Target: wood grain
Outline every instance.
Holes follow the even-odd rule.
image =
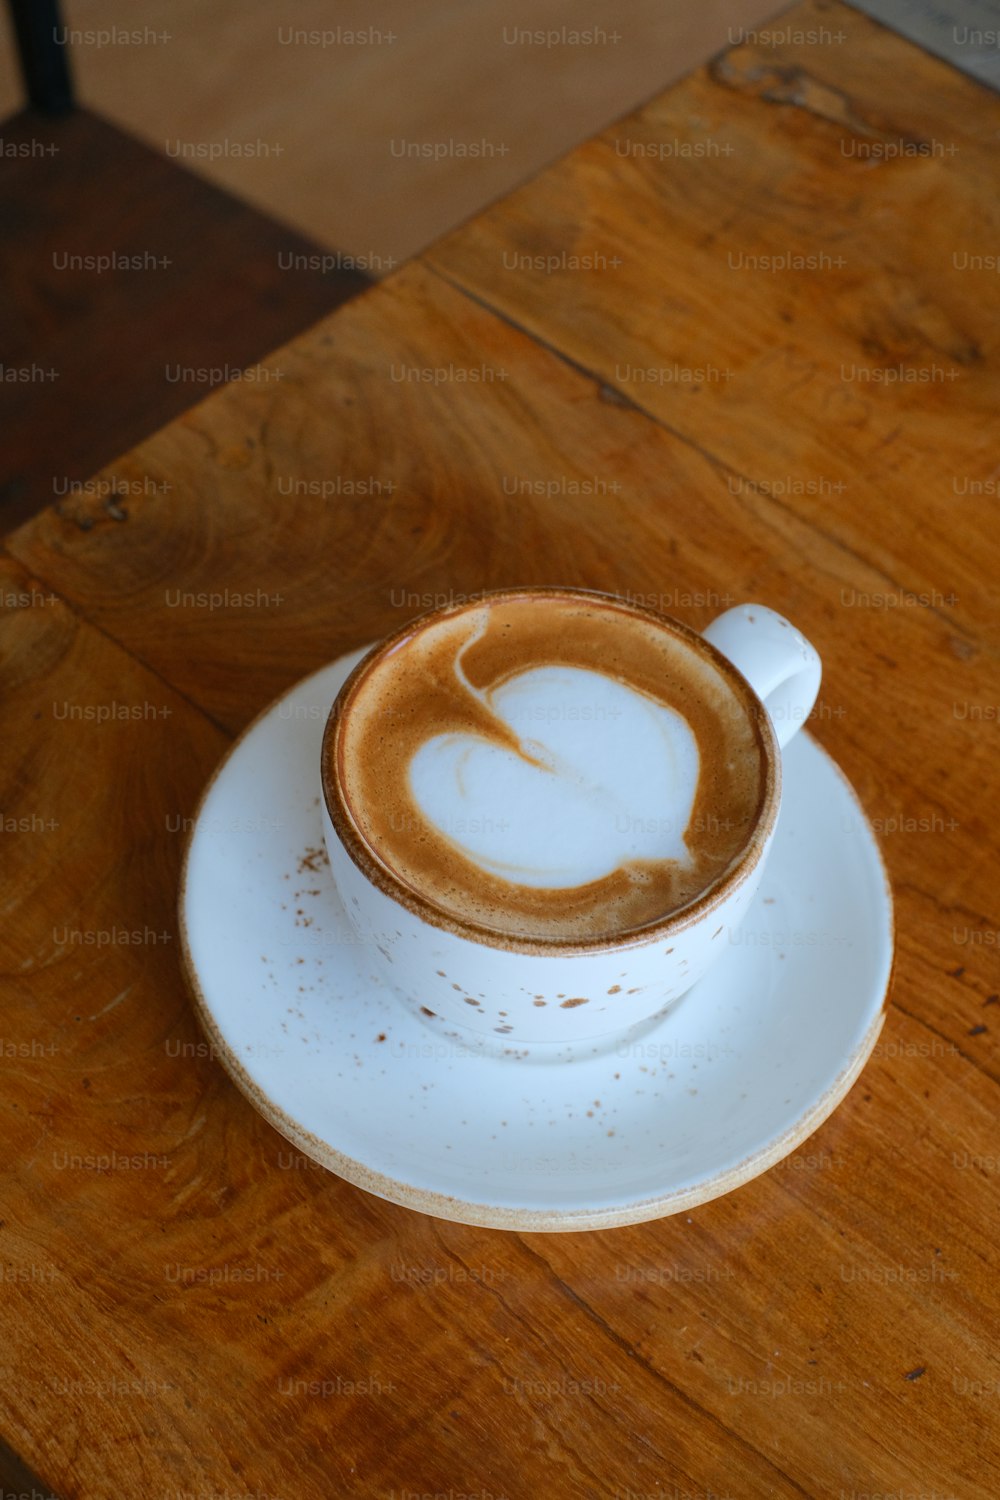
[[[295,1497],[480,1492],[486,1496],[852,1497],[873,1493],[992,1500],[999,1457],[995,1288],[998,950],[995,875],[997,653],[988,603],[1000,542],[981,517],[946,527],[922,489],[908,511],[854,429],[837,427],[837,459],[848,488],[826,504],[736,483],[778,471],[820,477],[817,412],[791,399],[797,319],[810,319],[817,367],[834,366],[850,343],[816,286],[785,287],[794,321],[785,322],[769,281],[725,305],[706,297],[702,364],[721,346],[723,318],[751,368],[730,424],[701,405],[646,411],[614,388],[613,367],[654,344],[660,261],[605,313],[610,277],[577,294],[581,345],[570,347],[567,289],[533,312],[507,305],[509,281],[472,285],[470,266],[517,221],[521,247],[550,248],[564,190],[554,181],[550,197],[502,214],[353,302],[265,362],[274,379],[220,390],[105,472],[151,482],[114,517],[97,497],[75,497],[10,536],[6,595],[47,600],[9,608],[2,629],[10,725],[0,768],[3,812],[29,825],[5,836],[5,1034],[20,1048],[0,1100],[7,1149],[0,1172],[3,1264],[39,1273],[8,1279],[0,1431],[66,1497],[201,1491]],[[575,582],[640,597],[699,627],[735,598],[760,598],[799,622],[824,656],[824,689],[810,729],[849,775],[880,832],[897,899],[898,965],[886,1028],[861,1079],[835,1114],[787,1162],[728,1197],[662,1222],[585,1235],[512,1235],[438,1222],[376,1200],[299,1161],[203,1055],[177,971],[173,914],[182,821],[230,736],[291,681],[447,594],[524,581]],[[950,421],[916,404],[895,441],[937,475],[981,441],[986,388],[971,380],[948,395]],[[775,140],[770,123],[784,106],[729,87],[719,90],[719,122],[754,133],[757,173],[793,157],[803,174],[818,148],[809,123]],[[110,699],[170,706],[168,719],[92,726],[53,719],[52,703]],[[150,925],[170,941],[58,952],[52,929],[105,930]],[[645,231],[633,180],[601,177],[601,216],[638,242]],[[167,1158],[141,1171],[57,1167],[55,1154],[116,1150]],[[920,54],[879,32],[881,62],[916,70],[933,114],[949,84],[923,76]],[[585,147],[563,167],[584,205],[605,145]],[[706,221],[725,219],[728,187],[700,179]],[[924,606],[899,592],[921,586],[960,598]],[[679,254],[663,221],[658,255]],[[149,1382],[116,1394],[114,1378]]]
[[[893,1016],[862,1083],[804,1151],[801,1176],[791,1166],[690,1217],[709,1250],[671,1272],[689,1239],[687,1218],[557,1249],[570,1336],[585,1348],[603,1325],[705,1415],[720,1451],[688,1469],[671,1447],[674,1484],[733,1493],[834,1493],[839,1476],[816,1459],[832,1432],[851,1431],[858,1489],[872,1472],[903,1487],[947,1478],[942,1436],[976,1425],[976,1405],[948,1390],[952,1370],[990,1372],[994,1358],[983,1336],[990,1222],[978,1172],[949,1168],[951,1157],[989,1158],[996,1085],[995,1052],[989,1032],[970,1038],[995,982],[991,951],[977,946],[961,978],[952,924],[987,930],[992,890],[985,851],[989,826],[971,810],[989,791],[989,745],[966,732],[940,784],[928,784],[927,756],[958,688],[976,699],[989,688],[982,661],[938,614],[916,609],[859,612],[840,605],[840,590],[878,583],[871,571],[803,519],[759,496],[734,506],[720,467],[634,410],[602,399],[601,387],[415,267],[273,358],[286,377],[269,391],[224,389],[130,456],[123,472],[170,481],[171,503],[143,497],[116,523],[91,501],[46,513],[10,541],[23,560],[44,569],[87,615],[219,724],[234,731],[287,683],[344,649],[382,633],[430,594],[530,579],[580,582],[647,596],[700,625],[730,597],[750,594],[788,610],[819,644],[829,665],[816,733],[850,773],[874,816],[929,818],[942,824],[884,839],[899,898],[900,958]],[[389,1216],[397,1254],[429,1256],[408,1248],[410,1232],[478,1256],[518,1284],[520,1318],[537,1317],[554,1237],[537,1236],[526,1264],[503,1236],[433,1225],[361,1198],[363,1218]],[[572,1401],[557,1418],[590,1471],[654,1493],[652,1477],[631,1477],[622,1443],[626,1429],[643,1431],[663,1464],[655,1435],[666,1418],[659,1386],[606,1363],[603,1343],[599,1370],[614,1369],[623,1426],[585,1446]],[[521,1370],[465,1309],[462,1341],[446,1357],[464,1371],[487,1360],[495,1387],[474,1384],[474,1400],[491,1403],[507,1381],[551,1381],[575,1369],[546,1309],[547,1363],[504,1323]],[[937,1402],[903,1452],[886,1454],[870,1393],[901,1406],[919,1399],[903,1377],[933,1356]],[[276,497],[281,474],[316,483],[376,476],[395,485],[392,495]],[[509,378],[481,383],[396,383],[390,368],[468,369],[487,364]],[[169,604],[172,589],[203,595],[212,589],[272,597],[257,609]],[[213,1254],[237,1255],[242,1177],[213,1243]],[[295,1369],[321,1380],[305,1311],[292,1332],[286,1303],[287,1348],[314,1350]],[[384,1371],[377,1354],[389,1326],[384,1268],[377,1274],[379,1340],[366,1345],[367,1370]],[[504,473],[557,483],[554,496],[504,496]],[[470,1484],[454,1446],[444,1448],[436,1486]],[[259,1159],[261,1129],[234,1099],[247,1161]],[[202,1125],[206,1151],[232,1130],[217,1107]],[[404,1481],[416,1459],[398,1450],[379,1494]],[[561,489],[591,477],[619,492],[568,496]],[[857,1335],[879,1309],[878,1360]],[[400,1417],[384,1401],[373,1418],[386,1441]],[[734,1325],[718,1343],[719,1289]],[[240,1358],[277,1379],[257,1346]],[[327,1184],[343,1217],[350,1188]],[[500,1442],[478,1419],[476,1448]],[[769,1412],[798,1437],[771,1437]],[[220,1166],[197,1169],[220,1192]],[[191,812],[200,777],[193,775],[182,813]],[[512,1474],[496,1493],[527,1493]],[[815,1298],[828,1295],[837,1314],[821,1315]],[[646,1266],[648,1279],[628,1279],[627,1265]],[[687,1348],[671,1328],[698,1329]],[[315,1250],[316,1224],[301,1232]]]
[[[841,43],[737,47],[562,161],[430,251],[427,262],[731,468],[737,498],[750,486],[808,518],[884,575],[881,589],[927,595],[946,618],[974,628],[997,647],[1000,594],[982,563],[996,539],[996,413],[1000,398],[1000,325],[985,312],[995,301],[995,266],[1000,210],[993,187],[1000,98],[847,7],[811,2],[785,14],[780,29],[843,37]],[[563,257],[596,260],[594,269],[562,269]]]

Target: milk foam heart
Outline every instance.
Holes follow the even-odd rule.
[[[756,715],[766,713],[739,677],[721,670],[684,628],[605,596],[553,589],[494,595],[435,613],[401,630],[359,667],[337,701],[325,743],[325,781],[343,791],[344,817],[357,833],[356,858],[402,896],[451,920],[519,937],[563,942],[635,931],[695,902],[739,860],[755,830],[765,793],[767,763]]]
[[[507,881],[534,887],[574,887],[598,880],[635,861],[671,860],[690,863],[684,835],[690,822],[698,786],[699,757],[696,739],[682,714],[601,673],[585,669],[553,666],[527,669],[482,695],[490,711],[510,729],[521,751],[469,733],[435,735],[418,748],[409,766],[410,789],[416,806],[429,823],[479,867]]]

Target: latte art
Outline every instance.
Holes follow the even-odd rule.
[[[679,713],[600,673],[580,668],[547,666],[527,669],[483,695],[483,701],[506,731],[520,737],[519,748],[476,734],[435,735],[417,749],[409,768],[410,793],[425,822],[480,869],[507,881],[532,887],[573,888],[601,880],[639,860],[691,861],[684,838],[699,784],[699,755],[694,735]],[[650,808],[671,809],[672,818],[651,822],[646,815]]]
[[[508,592],[419,621],[358,669],[339,699],[329,747],[347,814],[370,857],[417,897],[451,918],[502,933],[562,941],[631,933],[690,904],[734,866],[752,836],[762,804],[766,766],[756,702],[734,677],[717,668],[680,628],[603,596],[553,590],[542,598]]]

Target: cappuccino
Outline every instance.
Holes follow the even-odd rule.
[[[554,944],[626,937],[691,906],[737,866],[753,840],[768,790],[770,729],[761,705],[739,674],[686,628],[607,596],[580,591],[531,589],[500,592],[417,620],[363,660],[341,691],[325,743],[323,773],[327,796],[377,872],[447,923]]]

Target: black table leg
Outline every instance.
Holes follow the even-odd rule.
[[[57,0],[9,0],[23,74],[31,106],[48,114],[68,113],[75,105],[65,42],[57,39],[65,37]]]

